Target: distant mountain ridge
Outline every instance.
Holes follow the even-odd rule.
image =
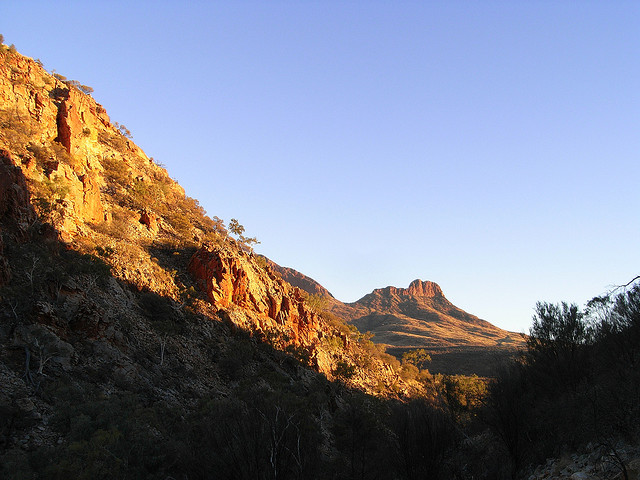
[[[310,294],[328,296],[330,311],[358,328],[362,332],[368,331],[374,334],[373,340],[377,343],[382,343],[401,349],[423,348],[432,349],[445,349],[465,347],[478,347],[497,348],[522,346],[523,342],[521,335],[504,330],[453,305],[445,296],[440,286],[435,282],[416,279],[406,288],[392,286],[376,289],[353,303],[344,303],[334,298],[327,289],[311,278],[291,268],[283,267],[269,261],[273,268],[281,274],[286,281]]]
[[[272,269],[282,276],[283,279],[293,286],[297,287],[310,294],[315,295],[320,295],[331,299],[335,299],[333,295],[324,287],[319,283],[313,279],[292,268],[281,266],[264,256],[259,255]]]
[[[369,331],[374,334],[374,341],[396,347],[409,348],[435,348],[469,346],[480,347],[497,347],[522,343],[517,335],[499,328],[457,307],[447,300],[438,283],[416,279],[406,288],[389,287],[377,289],[353,303],[334,307],[333,311],[363,331]]]

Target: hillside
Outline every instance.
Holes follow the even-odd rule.
[[[90,96],[91,88],[46,71],[41,63],[1,45],[0,60],[0,385],[0,476],[10,474],[16,478],[210,478],[210,471],[219,471],[222,478],[260,478],[277,468],[280,478],[335,478],[334,472],[352,463],[345,443],[350,431],[341,427],[344,415],[366,416],[380,398],[436,397],[432,376],[404,368],[351,327],[308,306],[303,291],[289,284],[250,249],[251,241],[228,230],[221,219],[208,217],[201,206],[133,142],[129,131],[109,118],[105,109]],[[237,473],[233,459],[250,441],[258,442],[247,470]],[[280,428],[281,441],[277,465],[272,462],[275,451],[268,434]]]
[[[113,277],[139,292],[154,293],[175,310],[182,312],[188,306],[194,313],[219,319],[282,348],[299,351],[316,370],[331,376],[337,362],[346,359],[327,353],[323,345],[331,338],[344,338],[342,352],[349,350],[348,339],[340,329],[330,325],[305,304],[301,291],[284,281],[253,253],[244,237],[233,238],[220,219],[207,217],[197,201],[185,195],[184,191],[166,172],[133,143],[126,127],[111,122],[104,108],[80,90],[89,88],[59,76],[49,75],[36,61],[5,51],[4,62],[0,67],[0,88],[2,132],[0,147],[4,173],[1,194],[3,198],[3,229],[8,247],[23,248],[32,240],[37,244],[55,245],[66,252],[76,252],[93,263],[107,267]],[[46,284],[52,274],[36,252],[22,252],[31,278],[44,282],[43,288],[54,289],[58,303],[74,292],[63,273],[53,286]],[[25,265],[10,265],[15,256],[7,255],[5,277],[19,279],[22,274],[11,274],[12,269],[24,269]]]

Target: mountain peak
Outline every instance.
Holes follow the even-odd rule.
[[[443,293],[440,287],[437,283],[429,281],[423,281],[419,279],[415,279],[408,287],[407,292],[409,295],[423,297],[442,297]]]

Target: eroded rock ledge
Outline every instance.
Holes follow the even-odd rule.
[[[265,333],[270,330],[276,330],[287,335],[298,346],[313,346],[322,335],[319,316],[304,303],[304,294],[298,287],[293,287],[279,277],[268,267],[263,267],[256,262],[253,256],[240,253],[236,254],[214,245],[206,244],[195,253],[189,264],[189,271],[195,278],[199,286],[207,295],[212,304],[218,308],[223,309],[238,307],[254,318],[254,325],[238,325],[255,331]]]

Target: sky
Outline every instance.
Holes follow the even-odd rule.
[[[0,33],[23,54],[40,59],[46,68],[94,88],[93,97],[104,106],[112,119],[128,127],[136,143],[160,164],[213,216],[237,220],[261,242],[255,250],[318,281],[340,300],[351,303],[374,289],[390,285],[405,287],[416,278],[438,282],[452,304],[511,331],[528,332],[537,301],[583,303],[640,274],[640,1],[310,1],[52,1],[4,0],[0,6]]]

